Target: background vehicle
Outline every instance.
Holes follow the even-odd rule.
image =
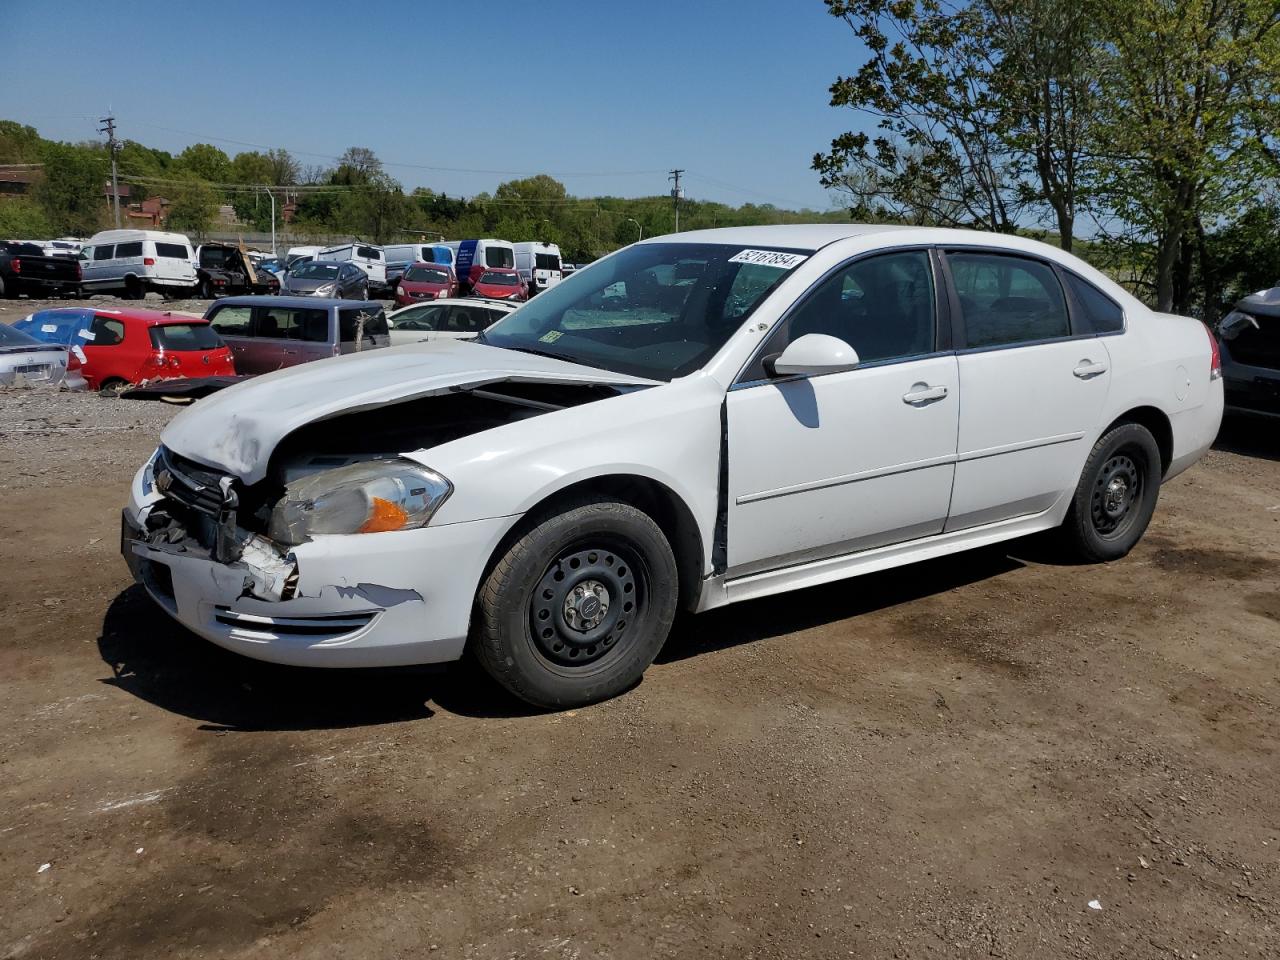
[[[1227,408],[1234,412],[1280,418],[1280,286],[1255,293],[1239,301],[1228,315],[1220,321],[1215,330],[1220,349]]]
[[[46,386],[62,386],[74,390],[84,390],[87,385],[82,373],[80,357],[70,352],[67,347],[39,340],[9,325],[0,323],[0,385],[13,385],[20,378],[27,384]]]
[[[317,262],[329,261],[348,262],[359,268],[368,279],[368,288],[378,294],[386,289],[386,275],[385,262],[382,249],[370,244],[353,243],[327,248],[319,252],[315,258]]]
[[[484,298],[522,302],[528,299],[527,288],[519,273],[512,269],[489,269],[480,272],[472,284],[470,295]]]
[[[54,240],[44,241],[40,244],[47,256],[61,256],[75,258],[82,248],[84,241],[77,238],[65,237]]]
[[[408,305],[422,300],[456,296],[458,292],[458,284],[452,268],[448,264],[416,263],[409,267],[396,288],[395,302],[399,305]]]
[[[463,293],[467,293],[475,281],[485,269],[494,268],[512,269],[515,265],[514,245],[508,241],[493,239],[471,239],[473,240],[448,241],[444,244],[455,253],[455,271]]]
[[[284,261],[278,258],[270,257],[262,259],[255,267],[269,272],[279,280],[281,276],[285,271],[285,266]]]
[[[0,243],[0,297],[17,297],[23,293],[33,297],[45,297],[63,294],[79,295],[81,274],[80,265],[73,259],[60,256],[47,256],[41,246],[32,243],[7,241]]]
[[[531,297],[560,282],[563,276],[560,248],[555,244],[544,242],[519,242],[514,244],[515,265]]]
[[[412,243],[388,245],[383,248],[385,263],[386,284],[393,290],[407,268],[415,263],[434,263],[454,266],[454,250],[443,244]]]
[[[395,346],[427,340],[448,339],[461,339],[473,337],[512,312],[517,306],[504,301],[490,301],[473,298],[437,300],[429,303],[412,305],[392,312],[387,318],[391,344]]]
[[[281,285],[280,294],[290,296],[314,296],[364,300],[369,298],[369,281],[367,275],[355,264],[347,262],[325,262],[316,260],[299,263],[290,269]]]
[[[86,293],[119,292],[125,299],[140,299],[150,290],[166,296],[180,296],[193,290],[198,285],[191,243],[184,234],[127,229],[104,231],[94,235],[82,249],[78,257],[82,271],[81,289]]]
[[[198,285],[198,296],[204,299],[211,299],[216,296],[252,293],[267,294],[278,292],[281,284],[271,272],[255,266],[247,253],[237,246],[223,243],[204,243],[197,248],[196,254]]]
[[[297,246],[289,249],[286,254],[285,261],[285,270],[291,269],[298,263],[314,260],[323,248],[319,246]]]
[[[230,347],[239,374],[258,374],[323,358],[390,345],[386,317],[380,304],[350,300],[280,296],[226,298],[211,305],[205,315],[212,327]]]
[[[136,308],[111,309],[76,308],[39,311],[14,326],[46,342],[69,345],[71,352],[81,359],[83,376],[91,389],[111,390],[146,380],[235,374],[230,352],[202,317]]]

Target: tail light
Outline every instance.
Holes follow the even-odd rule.
[[[69,371],[80,370],[82,367],[82,363],[77,353],[73,350],[68,352],[67,370]]]
[[[11,268],[12,272],[17,273],[21,273],[21,260],[15,257],[11,262]]]
[[[83,271],[81,263],[76,260],[77,280],[83,280]]]
[[[144,266],[154,266],[156,261],[155,262],[155,258],[145,257],[143,261]]]
[[[1216,336],[1212,330],[1206,326],[1206,331],[1210,340],[1211,354],[1210,381],[1220,380],[1222,376],[1221,354],[1219,344]]]

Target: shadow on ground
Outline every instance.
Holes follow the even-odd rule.
[[[108,607],[98,642],[101,656],[113,671],[106,682],[166,710],[200,721],[202,730],[243,732],[329,729],[429,719],[435,707],[460,715],[488,718],[529,715],[537,711],[506,693],[469,661],[443,668],[403,668],[379,670],[320,670],[267,664],[233,654],[201,639],[171,620],[138,586],[122,591]],[[703,615],[680,617],[658,662],[668,662],[842,620],[905,603],[1004,573],[1022,565],[1005,551],[991,548],[736,605]]]
[[[1227,414],[1223,421],[1219,434],[1213,445],[1215,450],[1266,460],[1280,461],[1280,421],[1236,414]]]

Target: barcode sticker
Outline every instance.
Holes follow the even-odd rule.
[[[799,254],[765,250],[748,249],[742,251],[730,258],[728,262],[750,264],[773,267],[784,270],[790,269],[809,258],[804,254]]]

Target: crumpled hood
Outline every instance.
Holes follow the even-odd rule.
[[[554,359],[464,341],[444,340],[380,349],[294,366],[241,383],[204,398],[175,417],[162,432],[161,443],[177,454],[234,475],[251,485],[266,476],[269,456],[282,439],[302,426],[326,418],[459,389],[503,381],[611,385],[654,385],[653,381]]]

